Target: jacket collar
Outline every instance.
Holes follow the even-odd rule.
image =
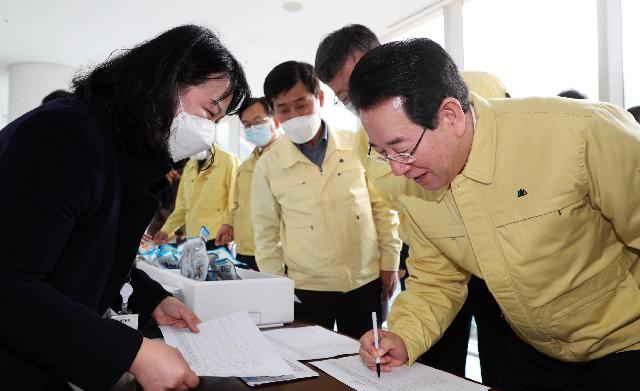
[[[280,156],[282,160],[283,168],[288,168],[297,163],[312,164],[293,143],[284,136],[285,140],[281,140],[283,153]],[[340,150],[353,150],[354,147],[352,142],[345,138],[340,136],[333,127],[329,126],[323,119],[322,123],[326,127],[328,139],[327,150],[325,155],[325,159],[330,156],[334,152]]]
[[[493,181],[495,165],[496,143],[495,115],[492,109],[490,102],[476,94],[472,94],[472,103],[477,121],[475,126],[471,149],[465,168],[461,174],[468,178],[484,184],[489,184]]]
[[[266,147],[255,147],[251,153],[254,159],[258,159],[262,154],[271,149],[276,145],[284,138],[286,138],[287,137],[281,135],[269,145]]]
[[[167,157],[150,154],[139,154],[131,156],[125,156],[123,160],[123,172],[131,179],[131,183],[136,185],[152,194],[155,198],[162,189],[166,184],[165,175],[171,170],[171,166]]]

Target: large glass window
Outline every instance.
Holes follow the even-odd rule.
[[[444,47],[445,46],[444,31],[444,19],[442,10],[438,10],[426,17],[421,23],[398,34],[389,37],[388,41],[402,40],[412,38],[429,38]]]
[[[597,4],[595,0],[466,0],[463,7],[464,33],[464,64],[466,70],[485,71],[493,73],[502,80],[512,97],[557,95],[562,90],[576,89],[594,100],[598,100],[598,63]]]
[[[640,25],[638,22],[638,15],[640,15],[640,1],[636,0],[622,0],[622,31],[623,63],[624,85],[625,107],[627,108],[640,105],[640,53],[638,40],[640,40]]]

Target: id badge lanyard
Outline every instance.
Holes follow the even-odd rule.
[[[111,318],[131,327],[137,330],[138,328],[138,314],[133,314],[128,308],[128,301],[133,292],[133,287],[128,281],[121,287],[120,293],[122,300],[121,310],[117,314],[112,316]]]

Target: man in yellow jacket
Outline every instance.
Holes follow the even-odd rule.
[[[286,137],[260,158],[255,168],[252,196],[253,220],[256,248],[256,260],[261,271],[283,275],[287,266],[287,276],[295,281],[296,293],[303,303],[295,307],[296,319],[305,319],[332,329],[335,321],[340,332],[357,337],[370,328],[371,312],[380,310],[381,279],[384,291],[391,292],[395,285],[401,243],[397,235],[397,217],[386,205],[370,183],[355,151],[353,133],[333,129],[320,118],[319,111],[324,99],[318,79],[311,65],[290,60],[277,66],[267,76],[264,83],[265,95],[280,121]]]
[[[236,246],[236,259],[246,264],[252,269],[257,271],[258,267],[255,258],[255,249],[251,211],[251,187],[256,163],[262,154],[268,150],[280,139],[279,123],[265,97],[260,98],[248,98],[238,112],[241,121],[244,128],[246,139],[256,146],[249,157],[241,164],[237,171],[233,207],[216,235],[216,245],[222,245],[234,240]]]
[[[625,110],[606,103],[592,103],[554,97],[487,100],[469,93],[448,53],[428,38],[384,44],[363,56],[354,69],[349,82],[349,95],[360,116],[379,161],[389,163],[394,175],[402,175],[421,186],[404,187],[397,198],[412,231],[410,266],[412,275],[407,290],[399,295],[389,316],[390,330],[382,333],[380,350],[375,351],[370,331],[361,338],[361,356],[367,365],[375,368],[374,357],[380,355],[384,370],[413,361],[436,341],[463,303],[470,274],[483,278],[515,333],[504,342],[504,358],[498,370],[501,388],[509,390],[590,390],[638,388],[635,371],[640,360],[640,263],[640,200],[637,196],[640,185],[640,128]]]
[[[154,241],[159,244],[166,243],[178,228],[185,224],[186,237],[196,237],[204,224],[210,232],[217,232],[232,206],[236,172],[240,160],[234,155],[224,150],[216,144],[212,149],[201,156],[192,157],[184,168],[179,185],[174,209],[162,228],[154,237]]]
[[[465,376],[472,317],[474,318],[477,328],[477,342],[482,378],[482,382],[489,385],[496,385],[497,365],[500,361],[502,340],[508,334],[508,326],[504,320],[497,304],[489,292],[483,280],[472,276],[467,285],[468,295],[464,305],[438,341],[426,353],[419,357],[418,362],[461,376]],[[380,45],[378,38],[368,27],[352,23],[326,35],[318,46],[315,60],[317,73],[322,81],[331,87],[344,105],[357,115],[348,98],[348,82],[354,67],[365,53]],[[364,129],[361,125],[356,136],[356,149],[372,183],[393,209],[402,210],[396,205],[399,191],[408,179],[392,175],[389,165],[379,163],[367,157],[371,152],[368,138]],[[502,83],[496,76],[485,72],[460,72],[469,89],[486,98],[504,98],[508,96]],[[399,274],[402,291],[408,277],[406,261],[409,251],[408,243],[412,240],[406,236],[412,231],[403,229],[408,220],[400,213],[399,235],[404,242],[400,259]]]

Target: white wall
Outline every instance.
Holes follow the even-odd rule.
[[[8,112],[9,90],[9,81],[8,68],[5,66],[0,66],[0,130],[8,123]]]
[[[69,89],[71,80],[77,69],[69,66],[47,63],[15,63],[8,66],[9,97],[8,112],[8,122],[12,120],[40,105],[42,98],[51,92],[57,89]]]

